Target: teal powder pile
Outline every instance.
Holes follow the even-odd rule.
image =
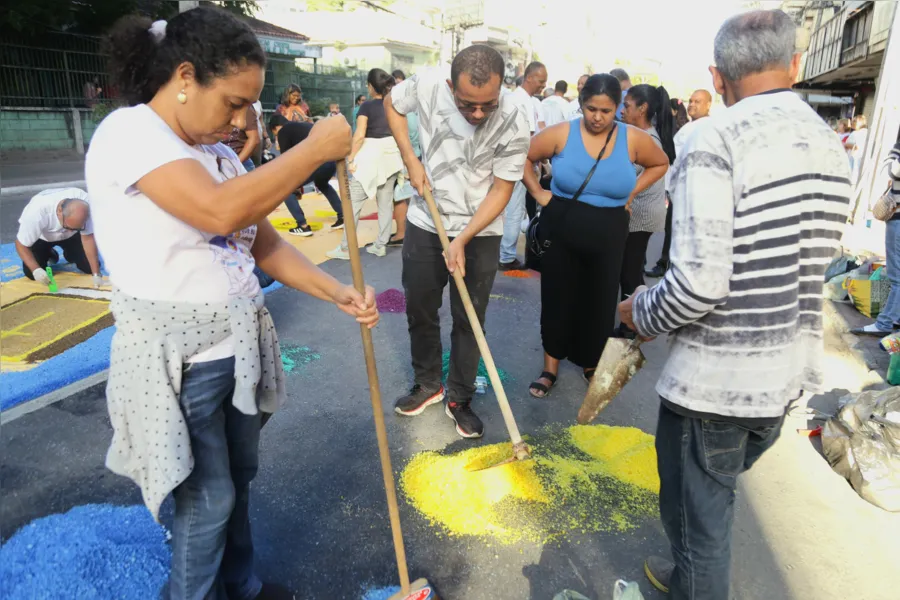
[[[291,373],[298,369],[310,364],[320,359],[321,355],[308,347],[304,346],[283,345],[281,348],[281,355],[283,367],[285,373]]]
[[[450,352],[451,351],[447,350],[442,353],[442,378],[445,382],[449,374]],[[491,385],[489,376],[485,366],[483,360],[479,359],[477,376],[484,377],[487,381],[489,386]],[[511,376],[506,372],[498,367],[497,370],[501,382],[505,384],[512,380]]]

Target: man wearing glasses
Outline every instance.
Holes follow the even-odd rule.
[[[411,198],[402,252],[403,266],[402,279],[406,295],[408,323],[415,380],[411,391],[396,402],[396,413],[408,416],[420,415],[428,406],[447,400],[446,414],[455,421],[457,434],[470,439],[482,436],[483,423],[470,409],[480,353],[456,287],[450,280],[451,315],[453,319],[449,372],[446,393],[442,381],[442,350],[438,311],[451,271],[461,270],[482,325],[498,264],[497,260],[503,228],[502,214],[509,201],[516,181],[521,180],[531,135],[526,117],[508,94],[501,98],[501,85],[505,70],[504,58],[489,46],[477,45],[461,50],[452,63],[449,77],[438,70],[420,73],[395,86],[384,102],[388,121],[417,194]],[[430,213],[421,195],[425,186],[431,188],[451,243],[448,254],[445,258]],[[405,115],[416,111],[422,160],[417,159],[411,143]]]
[[[19,220],[19,228],[15,244],[17,252],[23,263],[23,272],[26,277],[45,284],[50,283],[45,267],[55,264],[59,261],[59,255],[55,247],[61,248],[67,261],[76,265],[82,272],[93,275],[94,286],[99,287],[104,284],[101,276],[99,255],[94,238],[87,193],[77,188],[44,190],[32,198],[26,206]]]

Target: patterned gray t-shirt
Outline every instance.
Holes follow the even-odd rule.
[[[501,96],[499,109],[478,127],[468,123],[459,111],[448,83],[449,72],[441,68],[416,74],[394,88],[391,94],[394,107],[401,115],[416,111],[419,118],[419,139],[422,151],[422,158],[446,230],[451,237],[462,232],[487,195],[495,177],[512,182],[521,180],[530,142],[530,133],[526,117],[508,96]],[[417,227],[436,232],[425,201],[416,194],[411,200],[408,216],[409,221]],[[477,235],[503,235],[502,216],[498,218]]]

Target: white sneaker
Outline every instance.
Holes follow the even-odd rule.
[[[333,250],[326,252],[326,256],[330,258],[344,260],[348,260],[350,259],[348,251],[343,249],[339,246]]]
[[[386,256],[386,249],[384,246],[378,247],[373,244],[366,247],[366,251],[371,254],[378,257],[382,257]]]

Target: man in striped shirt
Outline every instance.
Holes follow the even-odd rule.
[[[649,558],[644,569],[653,584],[678,599],[728,600],[730,548],[736,480],[777,440],[787,405],[803,393],[821,390],[824,354],[822,304],[824,272],[835,251],[847,218],[850,190],[848,164],[839,140],[817,114],[790,89],[798,69],[793,21],[782,11],[752,11],[727,20],[715,38],[713,82],[728,108],[698,123],[673,176],[673,234],[670,269],[655,288],[638,292],[620,306],[621,320],[647,338],[672,333],[669,357],[656,388],[662,399],[656,441],[660,482],[660,512],[675,562]]]

